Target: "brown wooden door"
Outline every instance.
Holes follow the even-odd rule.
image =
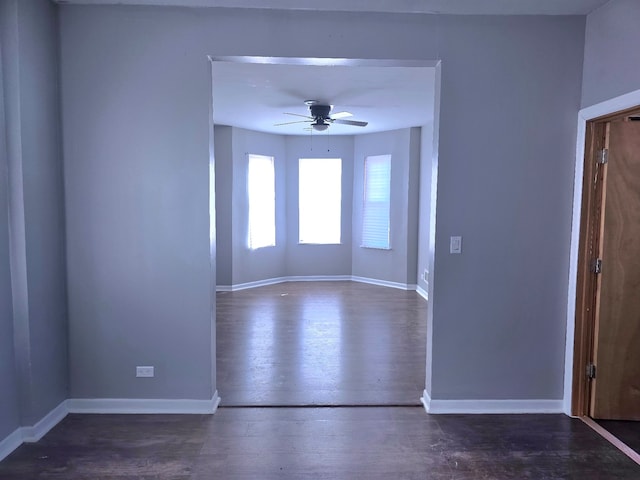
[[[640,122],[628,121],[615,121],[610,123],[608,142],[609,146],[609,160],[605,168],[603,196],[604,212],[600,242],[602,269],[598,281],[596,308],[594,350],[593,355],[596,373],[591,390],[590,414],[595,419],[640,420]]]

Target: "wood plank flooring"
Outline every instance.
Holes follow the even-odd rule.
[[[428,415],[421,406],[293,407],[229,407],[224,404],[403,403],[416,403],[424,384],[425,348],[424,301],[413,293],[355,284],[321,284],[288,284],[218,295],[218,387],[226,400],[215,415],[69,415],[38,443],[22,445],[0,464],[0,480],[212,480],[389,480],[484,480],[530,479],[623,480],[640,478],[640,467],[579,420],[560,415]]]
[[[235,292],[220,292],[217,296],[217,386],[224,406],[321,405],[419,405],[425,382],[426,348],[426,301],[413,292],[352,282],[291,282]]]
[[[636,421],[599,420],[595,421],[628,446],[638,453],[640,453],[640,422]]]
[[[430,416],[420,407],[272,408],[223,408],[213,415],[70,415],[38,443],[23,445],[0,464],[0,479],[5,480],[130,480],[134,479],[177,480],[358,480],[418,479],[423,480],[537,479],[620,480],[640,478],[640,467],[633,462],[579,420],[560,415],[454,415]]]

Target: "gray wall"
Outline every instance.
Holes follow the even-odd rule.
[[[418,192],[420,149],[420,128],[413,128],[387,132],[355,136],[353,210],[352,274],[356,276],[406,284],[416,284],[417,246]],[[391,250],[385,250],[362,248],[363,183],[364,179],[364,161],[367,156],[391,154],[391,171],[390,240]]]
[[[290,276],[333,275],[351,275],[352,209],[354,139],[350,136],[332,136],[318,135],[313,137],[307,136],[286,136],[287,165],[287,236],[289,242],[286,254],[286,274]],[[337,245],[298,244],[298,196],[298,163],[300,158],[342,158],[342,189],[341,244]]]
[[[22,425],[32,425],[68,396],[67,344],[67,318],[62,163],[60,128],[58,36],[59,32],[57,7],[46,0],[27,2],[6,1],[2,3],[2,33],[3,77],[8,177],[9,209],[10,255],[13,315],[14,355],[18,375],[17,388],[11,390],[18,393]]]
[[[577,112],[579,108],[584,19],[572,17],[535,18],[479,18],[448,18],[443,22],[440,119],[433,307],[432,398],[562,399],[567,280]],[[449,255],[449,236],[463,235],[463,254]]]
[[[199,370],[209,368],[211,352],[204,344],[210,333],[207,194],[209,70],[206,55],[251,55],[442,60],[442,77],[436,245],[432,327],[433,343],[430,393],[433,398],[562,398],[562,387],[571,199],[577,111],[579,107],[585,21],[583,17],[523,17],[394,15],[312,12],[62,5],[61,9],[63,96],[67,198],[72,389],[77,396],[207,395]],[[132,367],[140,358],[147,362],[166,362],[172,371],[163,372],[162,385],[152,390],[132,380]],[[448,255],[448,237],[464,235],[463,255]],[[347,32],[358,42],[345,42],[342,35],[326,35],[320,43],[309,31]]]
[[[12,297],[10,263],[8,200],[8,172],[7,149],[5,136],[4,93],[2,71],[2,52],[0,52],[0,441],[15,430],[20,424],[20,413],[18,405],[19,399],[15,366],[14,347]],[[0,6],[0,15],[4,16],[7,12]]]
[[[173,20],[173,10],[150,9],[61,7],[61,54],[67,226],[71,396],[77,398],[168,398],[211,399],[215,387],[212,383],[212,337],[211,298],[214,287],[211,280],[209,229],[209,160],[210,70],[207,58],[192,43],[198,43],[185,23]],[[155,365],[155,379],[135,379],[135,365]],[[197,10],[183,10],[177,17],[197,22]]]
[[[418,254],[419,214],[420,184],[421,144],[422,139],[421,134],[421,130],[418,126],[410,129],[410,136],[409,140],[410,144],[409,154],[407,204],[407,233],[406,237],[407,263],[407,273],[405,283],[412,285],[417,285],[418,269]],[[427,221],[428,217],[424,219]]]
[[[218,285],[238,285],[243,283],[286,276],[331,275],[353,275],[406,284],[416,284],[417,236],[420,140],[418,128],[353,137],[343,136],[293,136],[285,137],[224,126],[215,126],[218,214]],[[342,245],[298,245],[298,158],[322,156],[343,158]],[[363,250],[360,246],[362,207],[362,182],[364,157],[375,153],[388,152],[393,154],[394,166],[392,176],[392,235],[393,251]],[[247,248],[247,153],[275,156],[276,162],[276,246],[252,251]],[[352,239],[351,229],[359,232]]]
[[[233,258],[232,275],[232,284],[236,285],[248,282],[284,276],[286,271],[287,234],[286,229],[287,220],[286,215],[286,163],[285,137],[237,128],[233,128],[233,192],[232,209],[233,213],[232,230],[232,254]],[[248,203],[247,196],[248,154],[274,156],[276,189],[276,246],[252,250],[247,247],[248,223]]]
[[[224,126],[215,126],[218,212],[218,275],[219,285],[236,285],[249,282],[286,276],[332,275],[351,275],[352,226],[361,222],[355,215],[361,215],[361,209],[352,208],[354,188],[360,178],[359,192],[362,193],[362,164],[354,183],[354,150],[356,144],[371,145],[374,151],[381,144],[405,143],[396,150],[403,158],[393,193],[397,198],[396,214],[400,215],[404,233],[393,236],[399,246],[390,262],[377,270],[378,276],[365,275],[371,278],[407,283],[406,275],[414,275],[408,283],[415,283],[415,265],[407,266],[407,228],[417,229],[417,224],[407,227],[407,206],[410,151],[414,160],[410,165],[417,169],[419,151],[409,147],[412,138],[409,128],[403,134],[374,134],[363,140],[348,136],[279,136]],[[298,159],[306,157],[338,157],[343,160],[342,197],[342,243],[338,245],[298,245]],[[274,156],[276,161],[276,246],[252,251],[247,248],[247,201],[246,190],[248,153],[253,153]],[[417,180],[411,193],[415,198],[413,204],[417,209]],[[415,255],[408,260],[415,264]],[[402,272],[394,276],[391,270]],[[417,211],[413,211],[414,218],[417,219]],[[417,246],[413,244],[413,252],[417,251]],[[403,265],[395,264],[401,259]]]
[[[214,130],[216,146],[216,181],[218,246],[217,255],[217,286],[228,286],[261,280],[281,277],[286,274],[286,250],[287,246],[286,227],[286,154],[284,137],[232,127],[216,125]],[[247,187],[248,160],[246,156],[250,153],[274,157],[276,180],[276,246],[254,250],[250,250],[247,245],[248,222]]]
[[[216,223],[216,285],[232,285],[232,236],[233,160],[232,135],[232,126],[215,125],[214,130],[215,170]]]
[[[613,0],[587,16],[584,61],[584,71],[582,95],[582,107],[586,107],[618,96],[633,91],[640,89],[640,28],[640,3],[636,0]]]

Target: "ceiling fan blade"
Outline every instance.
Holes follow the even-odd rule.
[[[313,121],[312,119],[308,120],[304,120],[288,122],[273,124],[273,126],[280,126],[293,124],[302,123],[309,123]]]
[[[345,111],[341,112],[338,112],[330,115],[331,118],[335,120],[336,119],[341,119],[353,116],[353,114],[349,112]]]
[[[332,123],[342,124],[355,126],[364,127],[368,125],[368,122],[351,120],[334,119],[330,119]]]
[[[289,115],[301,117],[313,120],[313,117],[307,115],[303,115],[294,113],[284,112],[284,114]]]

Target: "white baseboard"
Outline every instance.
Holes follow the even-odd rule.
[[[418,294],[419,295],[427,301],[428,301],[428,292],[421,287],[422,286],[417,285],[416,287],[416,291]]]
[[[232,285],[216,285],[216,292],[226,292],[237,291],[277,284],[289,282],[303,282],[326,281],[351,281],[411,291],[420,288],[415,284],[406,284],[364,277],[348,275],[314,275],[310,276],[291,276],[279,277]]]
[[[215,413],[217,410],[221,402],[221,398],[219,395],[217,390],[216,390],[212,398],[212,409],[213,409],[212,413]]]
[[[125,399],[117,398],[95,399],[84,399],[78,398],[68,400],[68,409],[69,413],[96,414],[211,414],[215,413],[220,402],[220,398],[216,390],[212,399],[208,400],[184,399]]]
[[[47,433],[69,414],[67,402],[66,399],[33,426],[22,427],[23,435],[23,441],[29,443],[37,442]]]
[[[420,399],[421,403],[422,403],[424,408],[427,413],[430,413],[431,398],[426,389],[423,390],[423,395]]]
[[[404,290],[416,290],[416,284],[406,284],[402,283],[376,279],[364,277],[356,276],[351,276],[351,280],[355,282],[387,287],[399,289]]]
[[[557,400],[537,399],[517,400],[447,400],[431,399],[425,390],[421,400],[427,412],[431,414],[550,414],[563,413],[563,402],[561,399]]]
[[[270,285],[282,283],[286,282],[288,277],[276,277],[267,279],[249,282],[238,284],[222,286],[216,286],[216,291],[237,291],[265,286]]]
[[[23,426],[18,428],[4,439],[0,441],[0,462],[4,459],[23,443],[30,443],[38,441],[62,420],[68,415],[67,401],[65,400],[47,414],[33,426]]]
[[[0,462],[9,455],[23,443],[23,433],[22,428],[18,428],[4,439],[0,441]]]
[[[23,426],[18,428],[4,439],[0,440],[0,462],[23,443],[30,443],[38,441],[70,413],[104,413],[151,414],[158,413],[197,414],[212,414],[216,412],[221,400],[216,390],[211,400],[169,399],[69,399],[62,402],[33,426]]]
[[[291,276],[285,277],[287,282],[302,282],[325,281],[349,281],[352,279],[351,275],[314,275],[312,276]]]

